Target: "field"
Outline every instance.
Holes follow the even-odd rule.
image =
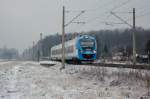
[[[0,62],[0,99],[149,99],[148,95],[150,94],[149,90],[150,88],[150,71],[142,70],[125,69],[119,68],[99,67],[95,67],[76,65],[67,65],[66,63],[66,68],[60,71],[61,63],[55,62],[54,66],[41,66],[38,62],[24,61],[8,61],[6,62]]]

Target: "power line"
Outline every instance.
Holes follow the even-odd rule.
[[[64,11],[67,13],[76,12],[87,11],[83,9],[84,10],[68,10]]]
[[[122,18],[117,15],[113,12],[110,13],[115,16],[115,17],[119,19],[126,24],[131,27],[133,26],[130,24]]]
[[[97,7],[98,8],[88,9],[84,9],[84,11],[89,12],[99,11],[99,9],[107,6],[108,5],[112,4],[114,1],[115,0],[111,0],[111,2],[108,2],[102,5]],[[69,12],[80,12],[82,10],[66,10]]]
[[[149,16],[150,14],[150,12],[137,16],[137,18],[146,17],[144,16]]]
[[[94,9],[90,9],[92,10],[96,10],[95,11],[99,10],[99,8],[106,7],[106,5],[110,4],[108,3],[106,4],[104,4],[104,5]],[[88,22],[90,22],[94,20],[94,19],[98,19],[100,17],[94,17],[96,18],[89,19]],[[114,0],[113,0],[109,3],[112,4],[113,1],[114,3]],[[102,13],[109,13],[106,11],[104,12]]]
[[[115,10],[127,4],[133,0],[128,0],[126,1],[121,3],[117,6],[116,6],[111,9],[110,9],[109,13],[114,10]],[[88,21],[83,23],[85,24],[80,27],[80,28],[92,22],[95,21],[101,17],[102,16],[98,16],[93,18],[92,18],[88,20],[86,20]],[[93,12],[98,10],[98,8],[106,7],[106,4],[103,5],[103,6],[93,9],[85,9],[84,11],[86,12],[93,11]],[[117,12],[116,10],[115,13],[124,14],[129,14],[134,12],[129,12],[125,11],[127,12],[123,11],[118,12],[120,11]],[[105,23],[106,25],[113,24],[108,22],[102,22]],[[111,13],[108,17],[107,15],[107,19],[112,15]],[[70,10],[73,11],[81,11],[79,10]],[[123,24],[121,23],[115,23],[114,24]],[[114,2],[114,0],[112,0],[110,3]],[[108,13],[109,12],[102,12],[104,13]],[[127,21],[126,25],[128,23]],[[125,19],[124,21],[126,22]],[[129,23],[128,25],[130,25]],[[107,2],[107,4],[108,4],[108,3]],[[78,22],[77,21],[77,23],[78,23]],[[109,23],[110,24],[108,24],[108,23]]]
[[[93,11],[98,11],[100,8],[105,7],[106,7],[106,5],[110,4],[115,1],[113,0],[112,1],[108,3],[108,2],[104,4],[104,5],[94,9],[87,9],[83,10],[82,11],[86,12]],[[130,2],[132,0],[127,0],[127,1],[120,4],[119,6],[113,7],[113,9],[110,9],[110,11],[118,8]],[[91,23],[91,22],[96,20],[100,18],[102,16],[98,17],[97,17],[90,19],[85,23],[83,24]],[[80,10],[67,10],[67,12],[76,12],[81,11],[82,10]],[[69,24],[73,22],[73,21],[72,19],[69,23]],[[123,13],[131,13],[129,12],[120,12]],[[109,13],[107,12],[102,12],[105,13]],[[67,23],[66,25],[68,25]],[[80,17],[80,14],[79,15]],[[82,24],[82,26],[83,26],[83,25]]]
[[[119,5],[112,8],[109,12],[113,12],[112,11],[117,9],[129,3],[131,0],[126,0],[128,1],[123,2]],[[130,12],[117,12],[120,13],[127,13],[125,14],[130,13],[132,12]],[[107,16],[107,20],[111,15],[113,14],[111,14]],[[116,11],[115,13],[117,13]]]
[[[105,21],[100,21],[102,22],[98,22],[98,24],[94,25],[95,26],[99,26],[97,25],[101,23],[102,24],[109,26],[113,26],[119,24],[117,25],[123,24],[125,23],[121,23],[117,22],[119,23],[115,22]]]
[[[145,7],[147,6],[143,6],[139,8],[137,8],[139,13],[140,12],[143,11],[141,12],[145,11],[146,7],[148,9],[147,7],[150,7],[150,6]]]
[[[65,23],[65,27],[72,23],[72,22],[84,13],[86,11],[81,11],[80,13],[73,18],[71,19],[73,20],[69,21],[66,25]]]
[[[115,1],[113,0],[110,2],[106,2],[108,3],[103,4],[103,6],[100,6],[96,8],[91,9],[79,10],[66,10],[67,13],[74,12],[82,12],[80,11],[88,12],[92,12],[97,11],[101,8],[106,7],[106,5],[110,4]],[[87,22],[83,23],[86,24],[92,22],[94,20],[99,18],[100,17],[95,17],[91,19],[90,18]],[[105,13],[105,12],[104,11],[104,13]]]
[[[127,4],[131,1],[133,0],[128,0],[124,2],[117,6],[113,8],[112,9],[111,11],[115,10]]]
[[[85,22],[76,21],[78,22],[73,22],[71,23],[81,24],[85,24]]]
[[[138,12],[140,11],[140,12],[143,11],[146,7],[150,7],[149,5],[149,3],[147,3],[147,1],[145,2],[146,4],[142,6],[139,7],[139,6],[135,8],[138,10]],[[139,3],[142,1],[142,4],[144,0],[138,0],[138,1],[136,1],[137,4]],[[138,1],[140,1],[140,2],[138,2]],[[138,2],[138,3],[137,2]],[[147,9],[148,9],[148,8]]]
[[[133,31],[132,38],[133,42],[132,43],[133,47],[132,51],[133,49],[133,65],[137,64],[136,63],[136,39],[135,34],[136,30],[135,25],[135,8],[133,8],[133,25],[130,24],[122,18],[114,13],[114,12],[111,11],[112,16],[113,15],[121,21],[131,27]]]
[[[121,23],[117,22],[119,23],[115,22],[103,22],[107,25],[112,25],[116,24],[121,25],[119,24],[123,24],[125,23]]]
[[[115,13],[122,14],[129,14],[134,12],[121,11],[115,11]]]
[[[112,9],[110,9],[110,11],[107,12],[104,12],[104,13],[110,13],[112,11],[121,7],[121,6],[123,6],[129,3],[131,0],[127,0],[126,2],[121,3],[121,4],[115,7],[113,7]],[[99,17],[96,17],[89,20],[88,22],[90,22],[93,21],[94,19],[98,19]],[[126,13],[126,14],[132,13],[132,12],[118,12],[118,13]],[[111,14],[109,16],[106,17],[109,18],[111,16]],[[100,16],[101,17],[101,16]]]
[[[66,9],[67,13],[74,12],[80,12],[78,11],[82,12],[80,11],[88,12],[92,12],[97,11],[101,8],[106,7],[106,5],[110,4],[115,1],[113,0],[110,1],[112,2],[108,2],[103,5],[96,8],[91,9],[77,10],[67,10]],[[94,20],[99,18],[100,17],[96,17],[92,18],[85,22],[83,22],[81,23],[84,25],[80,26],[80,28],[84,26],[88,23],[92,22]],[[104,13],[105,13],[105,12],[104,11]]]
[[[145,13],[141,15],[136,16],[136,19],[142,18],[150,15],[150,12],[146,13]],[[126,18],[127,21],[132,20],[128,18],[127,20]]]
[[[110,2],[108,2],[104,4],[103,5],[98,7],[94,9],[90,9],[87,11],[99,11],[99,9],[107,6],[111,4],[111,6],[114,1],[115,0],[113,0]]]

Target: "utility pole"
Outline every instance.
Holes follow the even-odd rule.
[[[65,67],[65,43],[64,45],[65,39],[65,7],[63,5],[63,9],[62,22],[62,67],[59,69],[64,69]]]
[[[34,46],[35,44],[33,40],[33,45],[32,50],[33,50],[32,54],[33,60],[34,62],[34,54],[35,56],[34,51]]]
[[[133,65],[137,64],[136,63],[136,39],[135,34],[136,30],[135,25],[135,8],[133,8],[133,33],[132,37],[133,43]]]
[[[64,69],[65,67],[65,27],[69,26],[71,23],[84,24],[86,23],[84,22],[72,22],[75,20],[85,12],[85,11],[82,10],[79,14],[72,18],[73,19],[66,24],[65,23],[65,11],[66,13],[65,8],[63,5],[63,9],[62,22],[62,67],[59,69]]]
[[[40,33],[40,58],[44,57],[43,56],[43,52],[42,45],[42,33]]]
[[[150,64],[150,50],[148,50],[148,64]]]
[[[133,50],[132,48],[133,56],[133,65],[137,64],[136,63],[136,38],[135,31],[136,33],[135,20],[135,8],[133,8],[133,25],[131,25],[126,21],[122,18],[117,15],[113,12],[109,12],[121,21],[126,24],[132,28],[132,33],[133,31],[132,36],[132,40]]]

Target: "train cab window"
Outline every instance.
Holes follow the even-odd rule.
[[[94,47],[95,45],[95,44],[94,40],[88,39],[83,39],[81,40],[80,41],[80,46],[83,47]]]

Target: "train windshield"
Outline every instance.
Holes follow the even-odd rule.
[[[81,42],[80,43],[81,47],[94,47],[95,43],[94,44],[94,40],[90,39],[83,39],[79,41]]]

